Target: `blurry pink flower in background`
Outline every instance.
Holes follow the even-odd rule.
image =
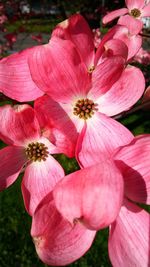
[[[150,15],[150,3],[148,3],[146,4],[144,0],[125,0],[125,1],[127,8],[123,8],[110,12],[106,15],[103,18],[103,23],[106,24],[116,18],[119,17],[118,24],[126,26],[132,34],[138,34],[142,29],[143,25],[142,18],[145,17],[149,17]]]
[[[32,33],[31,38],[36,41],[40,44],[44,41],[43,40],[42,34],[34,35]]]
[[[7,20],[7,19],[6,15],[0,15],[0,25],[5,23]]]
[[[7,41],[7,46],[11,49],[13,49],[13,45],[17,40],[17,34],[15,33],[8,33],[4,35],[4,37]]]

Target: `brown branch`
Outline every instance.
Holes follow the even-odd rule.
[[[150,38],[150,35],[149,34],[145,34],[141,33],[139,35],[143,37],[145,37]]]

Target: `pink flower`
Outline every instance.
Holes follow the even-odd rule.
[[[110,225],[108,246],[110,259],[114,267],[126,267],[139,266],[137,267],[149,266],[149,256],[150,250],[149,239],[150,215],[135,203],[139,203],[150,204],[150,178],[149,174],[150,168],[149,162],[150,152],[150,135],[137,136],[129,145],[117,149],[113,157],[109,160],[105,158],[97,164],[68,175],[57,184],[53,191],[44,198],[37,208],[33,216],[31,234],[35,242],[36,249],[39,256],[44,262],[51,265],[62,266],[70,263],[82,256],[90,246],[95,236],[95,232]]]
[[[42,90],[46,92],[49,96],[44,96],[35,101],[35,107],[40,121],[44,122],[45,127],[54,127],[61,133],[60,142],[64,153],[70,156],[74,156],[78,133],[81,133],[78,140],[78,148],[79,162],[81,157],[86,157],[86,152],[83,156],[83,151],[97,151],[97,145],[102,152],[110,155],[115,148],[130,142],[133,137],[125,127],[107,116],[112,116],[130,108],[140,98],[143,93],[145,85],[143,74],[139,69],[132,66],[129,66],[124,69],[124,63],[127,56],[127,46],[121,41],[117,39],[104,41],[95,54],[94,44],[91,31],[81,16],[73,16],[71,20],[70,29],[61,27],[56,28],[48,45],[40,46],[35,49],[29,59],[29,65],[32,77],[36,85]],[[71,35],[69,40],[63,39],[67,34]],[[62,25],[68,25],[68,21]],[[60,34],[62,38],[56,37]]]
[[[7,21],[7,17],[4,15],[0,15],[0,25],[5,23]]]
[[[101,164],[75,172],[62,179],[66,182],[62,184],[58,183],[54,192],[47,195],[38,206],[33,216],[31,234],[35,243],[36,250],[41,260],[45,263],[49,265],[63,266],[72,262],[79,258],[88,250],[92,243],[96,233],[96,230],[107,226],[114,221],[119,212],[121,206],[123,195],[123,181],[122,176],[112,161],[106,160],[105,164]],[[60,192],[59,199],[63,203],[65,203],[65,207],[60,207],[66,212],[65,216],[59,207],[58,200],[58,191]],[[60,188],[66,190],[66,194],[61,192]],[[66,205],[67,198],[70,202]],[[69,215],[71,208],[73,213]],[[70,195],[68,194],[68,190],[70,190]],[[75,217],[71,217],[75,215],[73,214],[77,213]],[[107,200],[111,198],[111,202]],[[82,195],[84,198],[82,201]],[[69,216],[66,216],[67,212]],[[71,198],[71,193],[73,197]],[[81,217],[81,212],[83,216]]]
[[[25,171],[22,183],[22,191],[26,208],[31,216],[39,202],[55,185],[64,175],[63,170],[59,164],[49,153],[57,153],[57,148],[46,138],[42,136],[40,127],[34,111],[30,106],[26,105],[19,105],[12,107],[9,105],[5,105],[7,106],[0,107],[0,139],[9,145],[0,150],[0,167],[1,171],[0,184],[0,191],[8,187],[15,182],[20,172],[22,172],[25,167]]]
[[[120,16],[119,21],[118,19],[118,24],[126,26],[129,30],[131,34],[138,34],[142,29],[143,25],[142,18],[145,17],[149,17],[150,15],[150,3],[148,3],[146,4],[144,0],[125,0],[125,1],[127,8],[122,8],[111,12],[104,16],[103,21],[104,25],[105,24]]]

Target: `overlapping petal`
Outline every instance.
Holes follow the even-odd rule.
[[[80,222],[86,225],[86,227],[90,229],[97,230],[106,227],[114,221],[118,214],[121,206],[124,192],[123,187],[123,182],[122,175],[113,162],[109,160],[105,160],[99,164],[97,164],[91,167],[80,170],[71,174],[67,176],[58,183],[55,188],[53,193],[55,202],[57,208],[64,218],[68,220],[72,225],[76,222]],[[111,199],[111,202],[108,200]]]
[[[70,223],[63,219],[63,218],[57,210],[50,193],[40,204],[36,210],[33,217],[31,233],[34,241],[37,253],[41,260],[45,263],[49,265],[59,266],[63,266],[72,262],[76,260],[82,256],[90,247],[94,239],[96,233],[95,231],[91,231],[85,228],[82,224],[78,223],[72,227]]]
[[[23,146],[27,141],[32,140],[36,138],[39,138],[40,134],[40,131],[39,124],[35,115],[33,108],[26,104],[22,105],[18,105],[14,106],[7,105],[0,107],[0,126],[1,124],[0,131],[0,139],[1,139],[8,144],[22,145]]]
[[[111,157],[113,152],[115,148],[125,145],[131,142],[134,137],[130,131],[118,122],[108,117],[103,114],[98,112],[99,113],[94,114],[93,118],[88,121],[86,128],[83,129],[84,132],[79,137],[77,146],[77,150],[76,152],[78,161],[81,166],[87,167],[92,165],[96,163],[99,163],[104,156]]]
[[[120,17],[118,21],[119,24],[127,27],[129,31],[132,35],[136,35],[141,31],[143,26],[143,22],[142,21],[135,18],[129,15],[125,15],[125,16]]]
[[[13,99],[17,100],[21,102],[34,100],[39,97],[43,95],[43,93],[36,85],[32,80],[28,64],[28,56],[29,58],[32,52],[33,52],[34,48],[30,49],[28,49],[7,57],[1,60],[0,63],[0,92]]]
[[[127,45],[128,49],[128,60],[132,58],[138,51],[140,48],[142,44],[142,37],[138,35],[131,35],[127,27],[121,25],[117,25],[108,31],[108,32],[103,38],[100,44],[96,53],[96,57],[99,58],[99,54],[101,53],[102,46],[103,47],[107,41],[113,39],[117,39],[121,40]]]
[[[117,56],[112,56],[97,66],[96,67],[92,74],[92,87],[89,93],[89,96],[94,97],[95,97],[95,99],[104,93],[112,86],[114,82],[116,82],[119,77],[120,77],[123,70],[125,61],[123,57]]]
[[[97,101],[100,107],[101,112],[109,116],[112,116],[122,112],[123,111],[127,110],[130,108],[139,100],[143,93],[145,88],[145,80],[141,70],[133,66],[128,66],[123,72],[120,78],[116,83],[114,83],[110,90],[100,97],[98,101]]]
[[[92,64],[93,66],[94,54],[95,56],[93,35],[91,30],[88,24],[84,18],[79,14],[75,14],[71,16],[71,17],[57,25],[56,30],[55,28],[51,36],[57,36],[66,39],[70,39],[75,45],[79,53],[87,67],[88,69]]]
[[[104,46],[100,46],[102,49],[102,58],[100,58],[100,61],[102,61],[103,57],[105,60],[105,57],[117,56],[121,56],[122,57],[126,60],[127,60],[128,54],[128,48],[124,42],[118,39],[111,39],[106,42],[105,42]],[[100,57],[100,52],[99,55],[97,55],[97,54],[96,52],[95,61]],[[96,51],[99,52],[101,51],[99,50]]]
[[[52,190],[58,181],[64,177],[64,172],[62,168],[58,162],[51,156],[49,155],[46,161],[36,162],[31,163],[26,169],[25,172],[22,183],[22,191],[24,199],[25,206],[28,213],[32,216],[37,206],[42,199],[43,198]]]
[[[29,59],[29,65],[31,73],[32,78],[39,88],[49,95],[55,100],[63,103],[67,103],[71,101],[73,97],[80,95],[86,95],[89,89],[90,83],[90,79],[87,70],[78,53],[73,43],[69,40],[65,40],[58,38],[54,36],[51,40],[49,44],[37,47],[33,52]]]
[[[116,267],[131,267],[135,266],[140,267],[146,267],[150,265],[150,248],[149,244],[150,240],[150,215],[144,210],[129,202],[127,202],[121,209],[120,213],[116,221],[112,224],[110,229],[109,244],[109,255],[112,265]]]
[[[122,170],[124,174],[125,188],[125,193],[128,198],[134,201],[141,203],[145,203],[150,204],[150,166],[149,162],[150,156],[150,136],[149,134],[145,135],[138,136],[128,145],[124,147],[119,149],[115,156],[116,161],[118,165]]]
[[[27,160],[24,149],[22,147],[14,146],[9,146],[0,150],[0,191],[10,186],[17,178],[24,165],[27,161]]]
[[[44,96],[35,101],[35,109],[44,135],[48,135],[47,136],[51,141],[51,142],[55,144],[58,149],[59,154],[60,153],[65,153],[67,156],[72,157],[75,155],[75,148],[78,136],[77,128],[76,127],[74,123],[70,118],[69,115],[61,105],[57,102],[53,100],[48,96]],[[66,108],[67,110],[67,106],[66,104]]]

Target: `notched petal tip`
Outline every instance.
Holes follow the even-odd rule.
[[[34,244],[36,248],[37,249],[42,248],[44,245],[45,241],[44,237],[40,236],[36,236],[32,238]]]

